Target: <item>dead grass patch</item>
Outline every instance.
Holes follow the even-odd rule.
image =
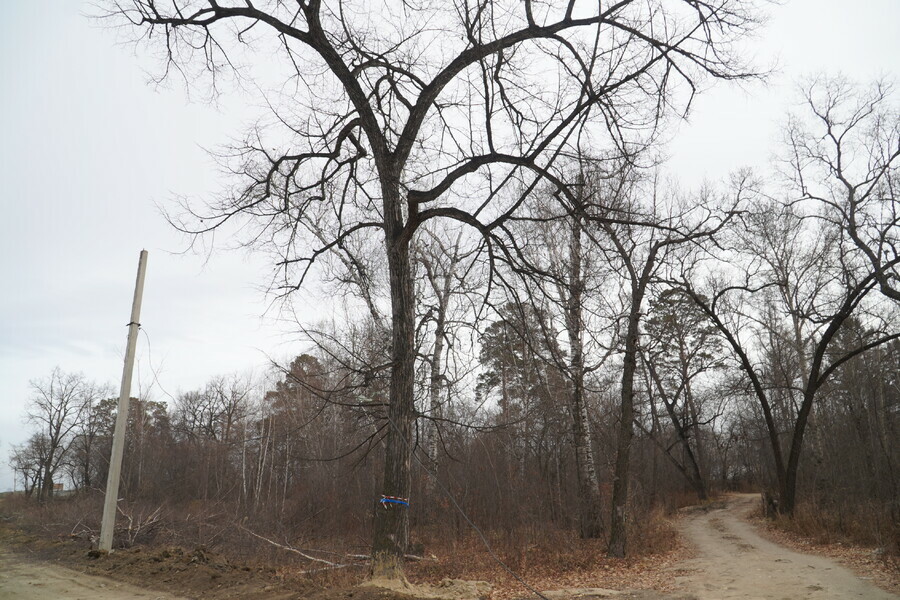
[[[245,533],[242,528],[254,528],[254,524],[236,521],[227,510],[211,506],[162,507],[160,523],[144,536],[136,539],[133,547],[119,549],[110,556],[88,557],[100,512],[99,499],[87,497],[59,499],[43,507],[27,502],[1,507],[15,522],[4,534],[11,546],[26,547],[46,559],[58,561],[84,571],[184,594],[214,598],[256,598],[262,589],[307,598],[332,597],[330,591],[353,589],[368,577],[368,568],[330,569]],[[439,585],[447,579],[488,581],[494,586],[491,599],[502,600],[530,595],[517,576],[537,590],[572,588],[648,589],[670,591],[675,587],[673,565],[684,556],[676,529],[664,509],[635,516],[629,524],[629,559],[606,559],[606,540],[581,540],[573,531],[546,525],[487,532],[490,552],[473,531],[451,535],[442,528],[418,528],[419,550],[425,560],[407,562],[406,573],[411,582]],[[348,562],[347,557],[368,554],[367,540],[359,536],[308,538],[290,537],[274,529],[259,529],[259,533],[290,547],[335,563]],[[158,507],[134,505],[135,514],[151,514]],[[399,590],[392,596],[379,592],[379,598],[405,595]]]

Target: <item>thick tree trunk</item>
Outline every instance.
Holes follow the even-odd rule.
[[[389,272],[392,313],[391,377],[382,495],[409,499],[411,484],[411,464],[412,434],[415,415],[413,396],[414,368],[414,290],[410,266],[409,241],[403,237],[403,216],[398,185],[383,185],[385,213],[385,231]],[[402,577],[402,558],[408,546],[409,530],[408,508],[398,503],[381,503],[376,509],[374,527],[373,560],[373,574],[377,576]]]
[[[634,403],[634,378],[636,367],[640,314],[640,307],[642,300],[642,291],[633,290],[632,306],[629,316],[625,345],[621,391],[621,408],[620,421],[617,438],[617,450],[613,486],[611,529],[608,556],[622,558],[626,556],[626,538],[627,504],[629,489],[630,461],[630,453],[633,437]]]
[[[780,491],[779,506],[779,511],[782,515],[792,516],[796,507],[797,487],[797,481],[804,434],[812,411],[814,398],[816,391],[808,386],[804,393],[804,397],[798,414],[794,429],[785,473],[780,479],[782,483]],[[818,376],[818,368],[814,374]]]
[[[53,496],[53,473],[51,466],[55,458],[55,452],[51,450],[48,455],[42,468],[42,477],[38,497],[39,501],[50,500]]]
[[[39,499],[43,501],[44,500],[50,500],[53,495],[53,480],[51,475],[46,474],[43,479],[40,491]]]

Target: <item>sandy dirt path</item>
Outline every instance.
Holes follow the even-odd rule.
[[[745,518],[759,500],[759,495],[735,495],[705,511],[697,510],[688,515],[680,525],[686,541],[695,547],[697,557],[677,565],[683,575],[676,578],[687,598],[695,597],[699,600],[725,600],[729,599],[758,600],[895,600],[897,596],[876,587],[830,559],[796,552],[765,540]]]
[[[57,565],[38,562],[30,562],[0,549],[0,600],[186,600],[165,593],[141,589],[128,584],[101,577],[92,576]]]

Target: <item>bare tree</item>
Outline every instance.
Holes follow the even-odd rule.
[[[12,447],[9,462],[15,477],[21,478],[25,495],[30,498],[37,489],[39,496],[43,477],[43,467],[46,463],[47,445],[47,437],[43,434],[37,433],[32,435],[26,443]]]
[[[75,434],[90,406],[102,397],[106,389],[86,380],[82,374],[68,374],[56,367],[46,379],[31,381],[32,396],[27,413],[28,421],[39,427],[39,434],[44,437],[44,449],[40,457],[42,479],[39,491],[39,499],[43,500],[51,498],[53,494],[53,479],[66,457]]]
[[[440,444],[440,427],[446,416],[446,405],[454,380],[450,358],[461,353],[461,340],[457,334],[474,316],[483,281],[481,265],[473,264],[473,251],[465,249],[464,228],[457,227],[455,232],[448,230],[435,231],[430,227],[425,227],[415,247],[415,259],[423,271],[425,286],[419,303],[423,314],[418,329],[433,336],[430,352],[427,343],[422,344],[428,371],[428,398],[424,436],[426,453],[432,472],[426,481],[426,490],[433,493]]]
[[[781,513],[792,515],[797,502],[797,479],[805,435],[819,391],[842,365],[862,353],[900,337],[890,315],[893,309],[881,302],[871,293],[879,288],[879,271],[845,253],[838,228],[829,220],[802,213],[794,201],[778,202],[764,199],[744,215],[738,235],[740,249],[746,261],[739,274],[734,274],[734,262],[716,276],[710,277],[702,295],[686,276],[681,285],[718,329],[747,377],[762,411],[773,460]],[[873,334],[853,348],[834,343],[851,318],[862,320]]]
[[[749,380],[750,393],[757,399],[765,424],[780,502],[779,511],[792,515],[797,501],[797,481],[806,430],[813,416],[816,397],[829,379],[857,356],[897,337],[889,315],[896,309],[882,304],[872,292],[876,290],[893,301],[900,299],[897,289],[899,258],[897,248],[899,225],[896,196],[900,159],[900,120],[890,84],[878,82],[864,90],[841,78],[817,77],[803,86],[804,113],[790,117],[785,133],[781,170],[786,185],[775,193],[779,199],[763,201],[743,222],[740,248],[730,256],[744,261],[744,274],[738,277],[722,275],[710,281],[705,298],[693,287],[691,294],[725,338]],[[871,335],[854,347],[836,343],[854,318],[862,321]],[[755,355],[754,350],[759,343],[769,350],[766,356]],[[756,329],[756,340],[741,334]]]
[[[662,446],[665,453],[696,490],[699,501],[706,501],[709,493],[702,435],[703,427],[714,421],[718,414],[707,415],[696,388],[698,378],[721,365],[722,346],[716,330],[711,326],[703,313],[697,309],[692,300],[677,291],[666,289],[652,301],[646,325],[648,343],[641,353],[648,378],[648,388],[657,390],[650,398],[650,410],[656,412],[654,397],[658,397],[662,403],[673,429],[684,458],[681,462],[671,453],[672,447]]]
[[[103,455],[101,440],[104,436],[112,437],[113,425],[108,411],[104,410],[104,405],[109,403],[111,388],[107,387],[97,391],[108,401],[93,402],[86,406],[81,420],[74,432],[74,437],[67,464],[70,477],[76,486],[84,488],[91,488],[104,479],[98,472],[104,461],[109,462],[108,454],[109,448],[103,448],[108,451]]]
[[[822,77],[811,80],[802,89],[807,111],[791,118],[785,132],[787,176],[800,201],[814,201],[822,210],[821,217],[830,220],[844,235],[843,254],[857,253],[869,266],[869,270],[876,279],[881,293],[896,301],[900,300],[900,211],[896,196],[900,187],[900,114],[892,85],[881,80],[864,89],[842,78]]]
[[[604,534],[600,489],[589,416],[589,378],[604,365],[612,352],[612,318],[606,308],[604,283],[610,275],[608,263],[596,247],[597,240],[588,218],[591,188],[583,168],[574,167],[571,177],[579,208],[567,212],[553,197],[552,187],[532,202],[520,223],[515,226],[516,237],[523,240],[524,251],[512,270],[519,280],[509,292],[519,304],[530,303],[534,309],[548,314],[548,326],[539,332],[548,338],[543,345],[549,352],[535,352],[536,356],[543,357],[567,380],[567,403],[570,419],[570,437],[574,448],[580,535],[585,538],[597,538]],[[560,331],[564,334],[564,340],[557,340]]]
[[[276,288],[286,294],[301,284],[318,258],[373,230],[382,232],[391,308],[391,372],[383,495],[409,498],[414,407],[415,315],[410,244],[421,226],[433,219],[452,219],[478,230],[493,253],[515,245],[502,228],[539,181],[559,185],[563,202],[574,201],[554,172],[553,160],[568,148],[577,130],[592,130],[594,137],[627,147],[631,130],[652,126],[677,98],[671,94],[677,81],[690,96],[699,77],[738,78],[745,74],[729,50],[729,42],[753,25],[752,5],[734,0],[681,0],[621,1],[609,5],[571,0],[557,7],[531,0],[431,1],[415,4],[402,0],[377,4],[300,0],[296,1],[133,0],[108,3],[108,16],[132,28],[142,40],[163,45],[168,72],[182,72],[193,82],[193,70],[205,70],[215,77],[237,64],[243,49],[279,54],[291,92],[269,102],[277,111],[276,132],[255,131],[234,154],[234,169],[240,177],[233,193],[182,227],[192,233],[209,232],[238,217],[248,218],[252,241],[276,249],[283,278]],[[376,512],[374,548],[377,572],[392,573],[408,542],[408,514],[401,508]]]
[[[710,190],[702,190],[700,198],[666,197],[657,180],[643,181],[625,176],[594,191],[599,202],[609,207],[616,213],[617,219],[601,218],[600,227],[609,239],[609,255],[624,271],[622,290],[623,303],[622,328],[620,343],[623,360],[621,382],[620,411],[616,448],[609,555],[623,558],[626,553],[626,524],[629,488],[631,449],[634,433],[635,407],[635,380],[641,343],[641,322],[645,312],[644,304],[651,286],[670,255],[681,248],[714,243],[714,238],[734,216],[736,208],[744,201],[748,182],[744,179],[738,183],[732,199],[724,202],[714,197]]]

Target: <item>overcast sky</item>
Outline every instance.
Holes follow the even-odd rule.
[[[191,97],[177,84],[161,89],[148,83],[147,69],[154,65],[117,42],[115,34],[83,16],[90,8],[77,0],[5,0],[0,28],[0,388],[0,491],[13,487],[7,460],[9,447],[28,438],[23,412],[30,396],[29,381],[46,377],[56,365],[68,372],[83,372],[89,379],[118,385],[139,250],[150,251],[141,323],[148,336],[140,336],[135,384],[146,391],[152,383],[151,360],[162,387],[172,394],[198,387],[215,374],[263,368],[266,353],[283,359],[302,349],[291,330],[266,313],[267,302],[262,290],[270,267],[260,258],[240,252],[220,252],[211,256],[178,253],[185,243],[163,220],[156,205],[170,205],[175,195],[201,196],[221,185],[217,169],[204,150],[226,144],[254,114],[236,93],[227,94],[215,107]],[[842,74],[864,83],[878,76],[896,77],[900,59],[900,3],[896,0],[791,0],[770,7],[771,23],[745,49],[762,66],[779,65],[768,83],[739,87],[718,84],[697,99],[689,122],[680,126],[669,149],[671,170],[688,185],[724,178],[732,170],[749,165],[763,170],[776,142],[798,78],[812,73]],[[158,386],[150,392],[155,400],[167,399]],[[301,313],[319,314],[301,305]]]

